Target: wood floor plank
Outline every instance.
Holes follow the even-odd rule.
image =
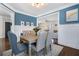
[[[61,56],[79,56],[79,50],[68,47],[64,47],[60,54],[58,55]]]

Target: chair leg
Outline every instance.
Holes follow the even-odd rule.
[[[43,53],[45,57],[46,54],[46,49],[45,47]]]
[[[25,55],[28,55],[28,51],[24,50],[26,51],[24,51]]]
[[[11,56],[13,56],[13,52],[11,52]]]
[[[36,52],[36,56],[38,56],[38,52]]]
[[[36,56],[40,56],[40,52],[36,52]]]
[[[52,50],[51,44],[50,46],[50,50]]]
[[[46,51],[45,49],[42,50],[38,52],[34,51],[32,52],[36,52],[33,54],[36,56],[43,56],[44,55],[45,57]]]
[[[50,50],[52,56],[52,45],[50,45]]]
[[[52,54],[51,50],[52,52],[52,48],[50,44],[49,46],[47,46],[45,50],[47,56],[48,55],[50,51]]]
[[[11,56],[16,56],[12,51]]]
[[[39,52],[36,52],[35,50],[35,55],[38,56],[39,56]]]
[[[45,49],[42,50],[38,52],[36,52],[36,55],[39,56],[45,56],[46,52],[45,54]]]

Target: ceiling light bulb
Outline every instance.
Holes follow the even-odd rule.
[[[44,5],[44,3],[32,3],[32,6],[39,7]]]

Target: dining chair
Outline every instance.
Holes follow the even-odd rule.
[[[17,45],[17,38],[15,34],[10,31],[8,31],[8,35],[10,46],[11,44],[12,51],[12,55],[16,55],[22,52],[25,52],[27,49],[27,45],[26,45],[22,43],[18,43]]]
[[[38,38],[36,44],[32,44],[32,48],[36,53],[36,55],[39,55],[39,52],[43,52],[44,54],[45,44],[47,33],[46,31],[38,31],[39,35],[38,33]]]
[[[48,30],[47,33],[46,45],[46,54],[48,55],[50,51],[51,56],[52,54],[52,45],[53,35],[53,31],[52,30]]]
[[[52,50],[52,41],[53,37],[52,39],[53,35],[53,31],[49,30],[47,34],[46,45],[46,53],[47,53]]]

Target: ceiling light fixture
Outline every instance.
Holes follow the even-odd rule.
[[[37,8],[44,5],[44,3],[32,3],[32,6],[37,7]]]

